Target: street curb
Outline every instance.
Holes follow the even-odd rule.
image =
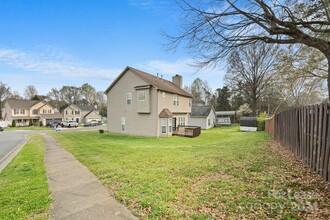
[[[12,160],[20,151],[25,144],[27,143],[30,138],[29,139],[29,135],[24,135],[24,139],[14,148],[0,160],[0,174],[2,171]]]

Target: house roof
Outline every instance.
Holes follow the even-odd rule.
[[[105,93],[108,93],[110,90],[116,83],[127,70],[130,70],[139,77],[148,83],[154,86],[156,89],[171,93],[180,95],[188,97],[192,97],[191,95],[184,90],[173,83],[169,81],[155,76],[137,69],[127,66],[124,70],[113,82],[106,90]]]
[[[92,113],[93,112],[99,116],[101,117],[99,113],[93,110],[94,111],[91,111],[84,116],[85,117],[86,117]]]
[[[91,111],[96,110],[93,106],[81,105],[73,104],[81,110],[84,111]]]
[[[12,109],[14,108],[21,109],[28,109],[35,105],[36,104],[40,102],[41,101],[29,100],[20,100],[14,99],[11,99],[7,100],[7,102]]]
[[[236,115],[236,112],[234,111],[216,111],[216,115],[219,116],[225,116]]]
[[[210,105],[192,105],[192,108],[190,116],[193,117],[207,117],[210,113],[212,109],[212,106]]]
[[[165,108],[160,112],[159,117],[162,118],[169,118],[173,117],[173,115],[171,111],[169,109]]]
[[[58,112],[54,112],[53,114],[40,114],[41,117],[49,119],[47,118],[63,118],[63,115],[62,114]]]

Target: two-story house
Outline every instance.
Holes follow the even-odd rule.
[[[87,123],[93,120],[97,121],[101,121],[102,117],[102,116],[99,115],[99,113],[94,107],[90,106],[83,105],[71,104],[63,111],[64,118],[66,121],[69,120],[73,120],[79,123]]]
[[[147,136],[171,136],[175,127],[188,124],[188,115],[191,110],[192,100],[192,96],[182,89],[182,76],[177,75],[172,78],[172,82],[136,69],[131,67],[126,67],[107,89],[105,92],[107,96],[107,108],[108,128],[109,132]]]
[[[55,121],[58,122],[62,121],[63,115],[55,108],[48,103],[44,101],[24,100],[8,99],[4,106],[4,110],[3,114],[4,116],[4,120],[11,121],[15,120],[17,126],[28,126],[31,118],[34,124],[39,124],[40,120],[45,126],[49,122]]]

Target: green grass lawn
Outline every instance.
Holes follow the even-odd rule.
[[[128,207],[136,215],[142,219],[236,219],[240,218],[255,219],[277,218],[282,219],[295,219],[312,217],[318,219],[330,217],[329,211],[330,207],[329,194],[323,192],[330,189],[324,183],[312,175],[296,160],[274,147],[268,147],[272,143],[264,132],[253,132],[249,133],[239,132],[237,126],[223,128],[217,128],[202,132],[200,136],[195,138],[173,137],[159,138],[127,136],[110,134],[98,134],[98,131],[78,132],[66,132],[53,134],[60,144],[97,175],[113,196]]]
[[[45,167],[43,162],[44,154],[44,143],[42,137],[39,135],[31,135],[31,139],[23,148],[17,156],[0,174],[0,219],[47,219],[48,215],[47,212],[52,201],[49,196]]]

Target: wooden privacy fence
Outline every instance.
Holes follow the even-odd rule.
[[[275,140],[290,150],[315,172],[322,176],[325,180],[330,181],[330,118],[329,114],[330,108],[330,103],[324,103],[324,104],[300,107],[291,109],[275,115],[274,120],[274,136]]]

